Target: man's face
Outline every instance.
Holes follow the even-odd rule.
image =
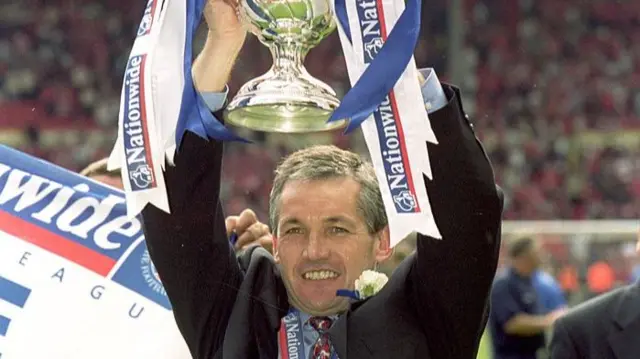
[[[290,303],[295,307],[312,315],[325,315],[336,314],[346,309],[348,305],[348,299],[336,296],[337,289],[353,289],[355,281],[365,269],[373,269],[376,262],[382,261],[390,256],[388,229],[373,235],[368,233],[364,220],[357,211],[357,201],[361,186],[352,178],[336,178],[327,180],[305,181],[292,181],[286,184],[281,195],[277,238],[274,256],[281,269],[285,285],[288,291]]]
[[[540,267],[542,262],[540,245],[536,242],[531,248],[528,252],[527,257],[532,270],[536,270]]]
[[[117,177],[105,175],[92,175],[94,176],[90,176],[90,178],[101,183],[114,187],[118,189],[123,190],[124,189],[122,181],[120,177]]]

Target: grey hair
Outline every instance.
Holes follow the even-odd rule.
[[[275,177],[269,200],[269,219],[272,232],[277,235],[277,229],[279,218],[280,199],[285,186],[289,181],[298,180],[322,180],[345,177],[354,179],[361,187],[357,202],[357,210],[364,220],[369,234],[375,234],[382,230],[388,222],[379,186],[373,166],[368,162],[363,160],[358,154],[348,151],[342,150],[335,146],[320,145],[297,151],[288,156],[275,170]]]

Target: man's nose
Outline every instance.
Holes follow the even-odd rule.
[[[329,255],[329,249],[326,240],[322,234],[315,233],[311,233],[308,238],[306,252],[309,260],[319,260],[327,258]]]

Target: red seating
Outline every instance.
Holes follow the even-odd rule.
[[[464,91],[478,135],[483,138],[493,163],[497,179],[508,195],[504,216],[509,219],[608,218],[638,218],[640,214],[640,145],[636,131],[640,128],[640,29],[637,25],[640,1],[593,1],[588,4],[567,0],[538,0],[526,2],[511,0],[471,0],[466,2],[465,20],[467,48],[476,52],[477,64],[464,79],[478,86]],[[28,145],[32,152],[73,169],[79,169],[92,159],[109,153],[114,135],[122,72],[145,1],[116,0],[98,3],[86,0],[25,0],[30,3],[20,11],[7,11],[0,48],[8,47],[10,56],[7,61],[0,60],[0,129],[89,129],[103,127],[104,141],[90,140],[89,136],[81,136],[76,140],[83,145],[83,156],[66,156],[66,140],[56,149],[40,149],[37,143]],[[285,143],[276,145],[260,144],[264,151],[248,154],[243,146],[231,145],[225,175],[224,197],[232,211],[248,207],[265,214],[270,184],[260,181],[270,177],[277,160],[295,145]],[[434,66],[442,79],[447,78],[447,0],[428,0],[428,11],[424,11],[424,30],[416,54],[417,64]],[[330,84],[340,94],[349,88],[343,61],[336,50],[340,44],[334,35],[312,51],[307,62],[309,72]],[[232,92],[247,80],[264,72],[272,62],[268,51],[250,36],[230,84]],[[336,135],[341,147],[365,148],[353,138],[346,139]],[[24,15],[25,8],[33,13]]]

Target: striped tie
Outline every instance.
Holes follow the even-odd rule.
[[[311,359],[330,359],[331,355],[331,346],[329,338],[328,330],[332,324],[332,320],[327,317],[311,317],[309,320],[309,324],[319,333],[319,337],[313,347]]]

